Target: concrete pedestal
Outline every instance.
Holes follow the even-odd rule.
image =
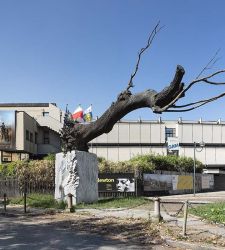
[[[65,155],[61,153],[56,154],[55,169],[55,199],[67,201],[68,194],[72,194],[73,200],[73,205],[84,202],[89,204],[98,200],[98,169],[97,156],[91,153],[80,151],[73,151],[69,152]]]

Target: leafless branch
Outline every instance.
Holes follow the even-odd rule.
[[[221,70],[220,70],[211,74],[211,75],[206,76],[202,78],[196,79],[189,83],[187,87],[183,90],[184,93],[188,91],[187,90],[191,88],[194,84],[200,82],[204,82],[209,81],[207,80],[217,75],[221,74],[225,72],[225,69]]]
[[[163,111],[166,112],[184,112],[196,109],[208,103],[216,100],[224,96],[225,96],[225,92],[221,94],[208,99],[202,100],[195,102],[183,105],[178,105],[172,107],[175,109],[170,109]],[[191,106],[194,105],[196,106],[191,107],[187,109],[179,109],[185,107]],[[199,105],[196,105],[197,103]]]
[[[203,80],[203,82],[205,82],[209,84],[216,85],[224,85],[225,83],[225,82],[215,82],[207,80]]]
[[[135,77],[137,72],[139,68],[139,64],[141,59],[142,54],[150,47],[154,39],[157,34],[163,27],[163,26],[161,27],[159,26],[160,22],[161,21],[159,21],[154,28],[149,36],[147,43],[147,45],[139,51],[138,56],[137,62],[135,68],[134,72],[132,73],[126,90],[128,91],[131,87],[134,87],[133,82],[134,77]]]
[[[216,64],[216,63],[219,59],[220,58],[216,58],[220,50],[220,48],[219,48],[214,55],[206,65],[201,71],[196,78],[197,79],[201,76],[203,72],[211,68],[212,68],[212,66]]]
[[[199,79],[196,79],[191,82],[181,91],[180,92],[171,102],[162,108],[161,107],[161,112],[167,111],[170,107],[173,107],[173,104],[179,99],[183,96],[184,96],[187,91],[195,84],[201,82],[207,82],[208,80],[209,79],[219,74],[221,74],[225,72],[225,69],[212,73],[212,74]],[[224,83],[218,83],[216,84],[214,85],[221,85]],[[210,83],[211,84],[213,84],[213,83],[214,82]]]

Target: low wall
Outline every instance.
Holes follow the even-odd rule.
[[[55,169],[55,199],[60,200],[66,200],[69,193],[73,194],[73,204],[77,204],[82,202],[89,203],[94,202],[98,200],[98,169],[97,156],[91,153],[80,151],[71,151],[66,154],[60,153],[56,154]]]
[[[169,194],[176,194],[189,193],[193,192],[193,174],[191,173],[178,173],[174,172],[170,174],[167,174],[170,172],[163,172],[160,174],[154,174],[144,173],[143,176],[143,188],[144,192],[166,192]],[[197,192],[212,191],[214,188],[214,176],[210,174],[201,174],[197,173],[195,179],[195,191]]]

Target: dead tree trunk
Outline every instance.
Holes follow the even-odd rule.
[[[182,66],[178,66],[173,80],[170,85],[158,93],[154,90],[147,90],[143,92],[135,94],[132,94],[130,90],[127,89],[119,94],[116,101],[112,103],[110,107],[106,110],[102,116],[94,122],[87,124],[74,123],[67,120],[63,129],[62,130],[62,139],[63,147],[64,151],[70,151],[74,149],[84,151],[88,151],[87,143],[104,133],[109,133],[112,129],[115,123],[121,119],[127,114],[134,110],[141,108],[147,107],[151,109],[156,113],[162,113],[164,106],[171,106],[170,104],[183,90],[184,85],[181,81],[185,72]]]

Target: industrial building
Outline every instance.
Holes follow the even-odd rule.
[[[116,124],[110,133],[101,135],[89,143],[90,151],[98,155],[97,156],[106,158],[107,160],[114,161],[119,161],[128,160],[137,155],[148,154],[150,153],[163,155],[172,154],[176,154],[180,156],[192,157],[193,158],[195,154],[197,160],[201,161],[205,166],[204,172],[214,174],[217,178],[217,183],[225,183],[225,123],[220,120],[216,121],[204,121],[201,119],[198,121],[183,121],[181,118],[176,121],[165,121],[161,119],[154,121],[121,121]],[[178,149],[172,151],[168,149],[168,137],[178,141],[179,145]]]
[[[64,112],[53,103],[2,103],[0,106],[0,162],[9,162],[17,160],[40,158],[50,153],[56,153],[61,151],[60,134],[60,130],[63,125]]]

